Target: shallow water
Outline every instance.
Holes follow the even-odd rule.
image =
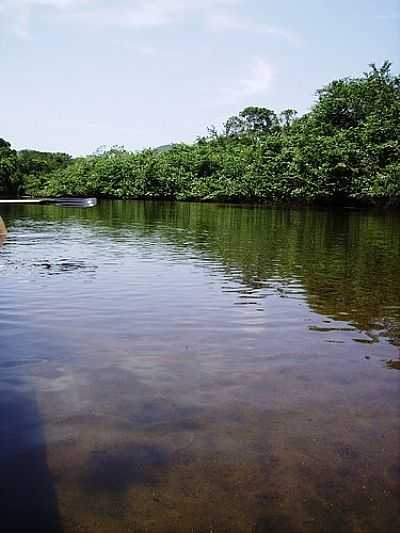
[[[4,209],[2,213],[10,233],[0,252],[0,500],[2,531],[32,531],[35,523],[45,532],[141,532],[387,533],[400,531],[400,476],[400,212],[352,210],[278,209],[183,203],[103,202],[96,209],[84,210],[37,206]]]

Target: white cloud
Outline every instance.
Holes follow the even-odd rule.
[[[95,22],[105,26],[127,26],[136,27],[159,26],[175,22],[191,16],[197,16],[201,18],[210,10],[216,9],[220,7],[232,7],[242,0],[127,0],[122,0],[111,2],[106,2],[99,0],[92,0],[90,9],[81,9],[73,14],[88,21]]]
[[[291,31],[278,27],[271,26],[261,23],[255,21],[228,10],[220,11],[216,10],[207,15],[206,20],[206,25],[210,30],[219,32],[226,31],[238,31],[272,35],[286,40],[294,44],[299,44],[299,39],[297,35]]]
[[[215,11],[217,12],[212,12],[207,15],[206,20],[207,27],[212,30],[217,31],[236,30],[240,31],[248,29],[248,25],[246,21],[242,17],[235,13],[228,11]]]
[[[2,4],[10,7],[23,6],[21,5],[29,6],[27,5],[47,6],[57,8],[64,8],[69,7],[75,5],[82,5],[90,3],[95,3],[97,0],[3,0]]]
[[[48,15],[57,15],[61,17],[80,21],[88,25],[106,27],[153,27],[166,25],[193,17],[208,29],[214,31],[244,31],[268,34],[283,38],[289,41],[296,41],[296,35],[282,28],[277,28],[258,23],[239,14],[237,7],[244,6],[246,0],[0,0],[0,23],[2,12],[4,16],[3,25],[16,29],[19,25],[25,34],[28,30],[29,21],[39,11]]]
[[[240,82],[241,95],[255,95],[261,92],[267,91],[271,86],[275,76],[274,70],[270,63],[262,59],[258,59],[251,69],[249,75]]]
[[[223,89],[222,94],[223,100],[228,103],[231,103],[245,98],[252,97],[265,93],[271,88],[276,77],[275,70],[271,63],[264,59],[258,58],[253,64],[246,75],[237,81],[235,81],[233,87]]]
[[[396,21],[400,19],[400,13],[390,13],[392,14],[388,14],[380,15],[376,18],[384,20]]]
[[[81,17],[93,17],[98,20],[102,19],[104,25],[111,25],[117,23],[122,23],[128,25],[157,25],[167,23],[185,15],[206,12],[210,9],[233,6],[243,0],[204,0],[200,2],[196,0],[1,0],[0,11],[8,11],[8,15],[13,13],[18,16],[23,9],[32,15],[36,9],[45,8],[55,11],[62,11],[71,15]]]
[[[14,12],[20,12],[24,10],[28,12],[35,8],[43,8],[64,9],[74,7],[81,7],[90,4],[90,3],[95,4],[97,0],[1,0],[0,6],[0,10],[5,11],[7,10],[10,14]]]

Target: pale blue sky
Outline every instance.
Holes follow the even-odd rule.
[[[247,105],[261,105],[278,111],[290,107],[303,112],[308,110],[314,99],[315,90],[335,78],[362,74],[371,62],[379,64],[388,59],[392,61],[396,73],[400,66],[400,0],[50,0],[0,0],[0,134],[18,148],[67,151],[73,154],[91,153],[100,145],[124,145],[130,149],[191,140],[206,133],[207,125],[218,125]]]

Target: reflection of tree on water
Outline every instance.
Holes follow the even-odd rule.
[[[15,387],[7,388],[3,380],[0,391],[0,426],[1,430],[0,469],[1,474],[0,483],[1,528],[6,533],[23,533],[31,531],[39,531],[43,533],[58,533],[62,530],[57,508],[56,498],[51,475],[47,465],[45,439],[41,419],[36,401],[32,392],[17,393]],[[0,362],[0,366],[3,374],[8,370]]]
[[[307,301],[314,311],[337,319],[351,322],[359,329],[376,334],[385,334],[396,343],[400,343],[400,277],[398,273],[400,262],[400,217],[397,211],[376,211],[321,209],[251,208],[244,206],[186,203],[127,201],[102,202],[96,210],[71,210],[52,207],[14,207],[9,218],[21,216],[35,220],[53,220],[57,222],[87,224],[90,229],[100,228],[102,238],[121,239],[133,234],[142,239],[158,238],[164,243],[205,255],[222,263],[228,273],[239,270],[242,282],[256,290],[272,279],[286,281],[296,280],[305,288]]]

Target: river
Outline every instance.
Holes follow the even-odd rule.
[[[210,204],[104,201],[97,208],[84,210],[42,206],[9,206],[1,211],[10,233],[0,251],[0,500],[2,531],[32,531],[37,523],[42,533],[186,532],[201,533],[392,533],[400,531],[400,212],[347,209],[292,209]]]

